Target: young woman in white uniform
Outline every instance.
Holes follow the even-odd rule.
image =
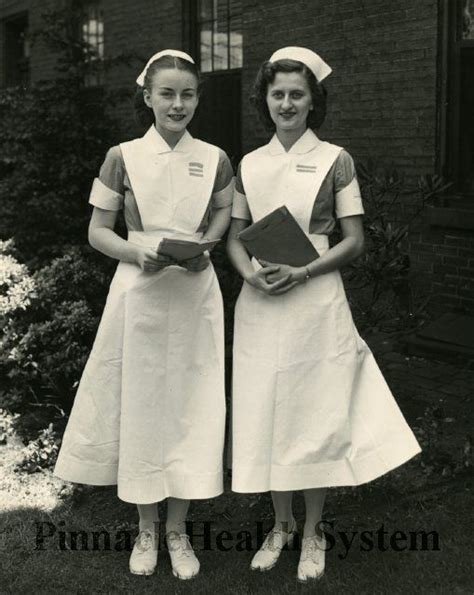
[[[225,153],[217,147],[193,138],[186,130],[198,104],[199,76],[192,59],[186,54],[172,49],[154,54],[137,80],[142,107],[154,123],[143,137],[111,148],[92,188],[90,202],[94,206],[89,233],[91,246],[119,261],[92,351],[84,371],[54,473],[66,480],[96,485],[118,484],[118,498],[139,505],[140,532],[130,559],[131,573],[152,574],[157,562],[158,502],[168,498],[167,537],[174,575],[184,579],[196,576],[200,567],[185,533],[185,520],[190,500],[216,497],[223,492],[222,459],[225,419],[223,309],[220,288],[208,254],[178,264],[156,250],[162,238],[219,239],[229,225],[233,185],[233,170]],[[117,213],[123,207],[128,230],[128,240],[121,239],[114,231]]]
[[[420,447],[405,421],[371,353],[354,326],[338,268],[362,254],[364,243],[362,220],[363,209],[352,158],[342,148],[320,140],[310,128],[318,128],[325,117],[326,93],[320,82],[332,71],[318,55],[305,48],[290,47],[279,50],[259,70],[255,86],[255,103],[263,119],[276,132],[268,144],[244,156],[237,176],[228,249],[231,260],[245,280],[236,306],[233,363],[233,490],[239,492],[272,492],[276,525],[252,561],[252,569],[269,570],[276,562],[282,547],[292,540],[296,527],[291,506],[293,490],[304,490],[306,513],[298,580],[320,577],[324,570],[324,537],[317,527],[321,517],[327,486],[360,485],[389,471],[419,453]],[[286,205],[321,256],[302,268],[251,260],[236,234],[282,205]],[[329,249],[328,238],[338,218],[343,240]]]

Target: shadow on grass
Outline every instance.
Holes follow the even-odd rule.
[[[267,573],[249,571],[249,563],[263,535],[271,526],[271,508],[268,494],[257,497],[227,493],[212,503],[195,502],[190,517],[196,553],[201,563],[201,574],[192,581],[180,581],[172,576],[168,554],[164,546],[160,548],[157,573],[150,577],[135,577],[128,573],[128,556],[137,529],[135,507],[116,500],[114,488],[94,488],[84,493],[81,501],[67,500],[49,512],[36,508],[18,508],[0,516],[3,592],[12,592],[136,593],[159,591],[163,593],[292,593],[298,590],[313,592],[316,585],[301,585],[295,581],[299,554],[297,548],[283,552],[277,566]],[[402,591],[427,593],[470,592],[472,569],[469,561],[470,537],[464,526],[472,511],[471,491],[466,477],[460,477],[440,485],[436,490],[408,498],[398,498],[394,495],[374,494],[372,490],[359,490],[361,497],[354,498],[354,492],[330,491],[325,519],[330,523],[326,527],[334,542],[327,554],[327,573],[317,584],[318,592],[338,594],[341,590],[365,593],[397,593]],[[421,532],[438,534],[439,551],[431,534],[423,547]],[[295,498],[296,517],[301,519],[302,505],[301,498]],[[372,536],[373,548],[360,538],[363,531]],[[410,533],[417,533],[415,548],[410,548]],[[110,537],[110,549],[105,549],[104,530]],[[205,523],[209,523],[210,539],[205,543]],[[229,505],[236,514],[228,519]],[[246,531],[251,536],[246,540],[242,538]],[[94,533],[102,535],[94,543]],[[384,539],[380,543],[381,527]]]

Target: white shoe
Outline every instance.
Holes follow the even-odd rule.
[[[262,545],[259,550],[254,556],[251,562],[250,568],[253,570],[267,571],[274,567],[285,545],[291,545],[296,534],[296,523],[294,520],[291,529],[287,532],[274,527],[266,537]]]
[[[158,548],[158,537],[152,530],[146,529],[147,530],[140,531],[135,540],[135,543],[129,561],[129,569],[132,574],[141,575],[151,575],[155,570],[157,564]]]
[[[171,532],[166,535],[168,549],[171,560],[173,576],[183,580],[191,579],[198,575],[200,568],[200,564],[194,553],[193,549],[190,543],[188,535],[184,534],[179,534],[175,532]]]
[[[325,559],[326,541],[324,535],[321,537],[314,536],[303,538],[302,542],[300,559],[298,567],[297,576],[298,581],[304,582],[321,578],[324,573],[325,565]]]

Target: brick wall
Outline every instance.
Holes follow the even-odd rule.
[[[106,52],[109,57],[125,54],[135,55],[128,66],[115,67],[107,74],[107,83],[110,88],[123,89],[126,95],[125,99],[118,105],[116,112],[121,120],[121,126],[126,137],[136,136],[137,130],[133,120],[133,97],[136,86],[134,81],[146,62],[152,54],[164,48],[179,48],[183,46],[182,35],[182,10],[180,0],[141,0],[137,2],[124,2],[120,0],[103,0],[105,31],[105,42]]]
[[[329,108],[326,122],[321,130],[321,136],[345,147],[359,159],[371,156],[386,164],[393,164],[410,174],[434,171],[436,136],[436,102],[437,0],[402,0],[395,2],[389,0],[317,2],[299,1],[289,3],[282,0],[264,0],[257,3],[245,0],[244,69],[243,74],[244,146],[249,149],[261,143],[267,137],[261,127],[255,128],[255,115],[247,100],[254,77],[261,62],[269,57],[274,50],[285,45],[305,45],[320,53],[333,69],[333,73],[325,82],[329,95]]]
[[[411,261],[423,280],[428,281],[432,292],[430,305],[432,310],[436,312],[442,312],[452,310],[458,310],[474,314],[474,235],[471,231],[451,228],[430,227],[426,225],[422,229],[412,234],[410,250]]]
[[[297,1],[289,3],[285,0],[242,0],[243,10],[244,65],[242,73],[242,145],[245,153],[268,140],[268,134],[262,127],[248,101],[254,78],[260,64],[276,49],[285,45],[304,45],[317,50],[334,69],[325,83],[329,93],[328,115],[320,134],[323,138],[346,147],[357,161],[371,157],[382,165],[393,166],[410,179],[436,171],[437,144],[438,26],[438,0],[432,0],[381,0]],[[132,104],[135,79],[145,60],[160,47],[187,47],[188,40],[183,38],[182,0],[138,0],[133,3],[120,0],[103,0],[106,55],[110,57],[125,53],[135,55],[129,65],[114,68],[105,75],[108,88],[125,90],[125,95],[115,108],[120,120],[121,135],[126,139],[136,135]],[[433,289],[433,303],[436,308],[457,307],[472,311],[474,304],[473,242],[468,232],[431,228],[422,219],[410,238],[411,260],[420,278]],[[60,6],[64,0],[3,0],[0,10],[0,18],[29,9],[31,30],[39,25],[41,12],[49,5]],[[31,53],[31,75],[33,81],[52,76],[56,58],[39,45]]]

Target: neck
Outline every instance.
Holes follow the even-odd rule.
[[[167,143],[171,149],[173,149],[185,133],[186,129],[181,130],[183,131],[175,132],[169,131],[155,124],[155,127],[158,132]]]
[[[277,128],[276,133],[279,140],[287,153],[295,143],[306,131],[306,125],[304,128],[300,128],[295,130],[283,130]]]

